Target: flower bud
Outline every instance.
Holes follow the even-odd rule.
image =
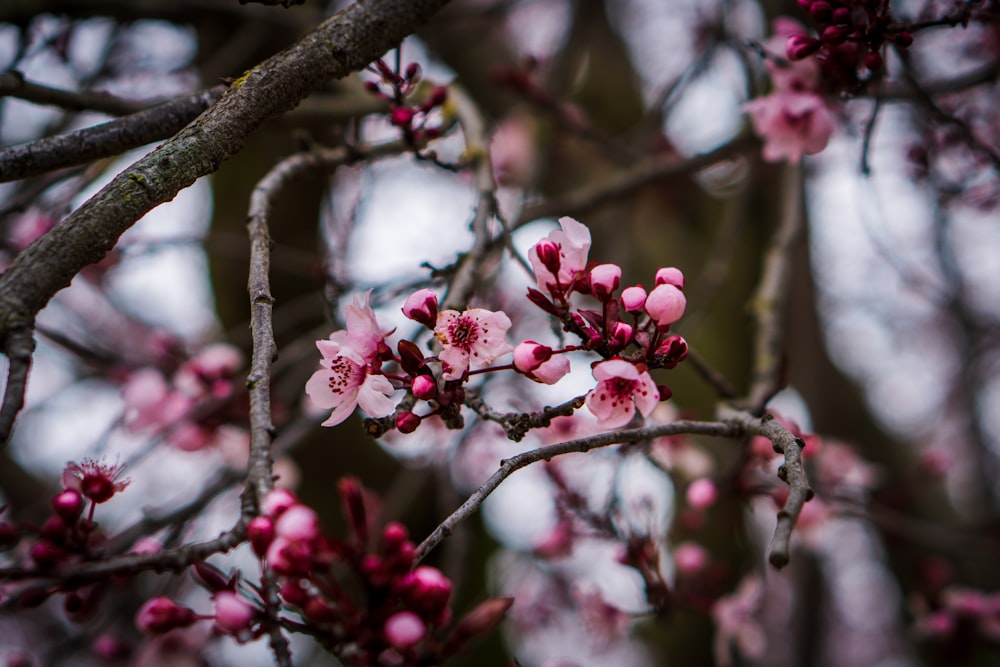
[[[413,433],[419,426],[421,422],[421,417],[411,411],[404,411],[396,414],[395,421],[396,429],[403,434]]]
[[[73,523],[80,515],[83,509],[84,503],[82,495],[78,491],[71,489],[66,489],[54,497],[51,504],[53,509],[58,516],[68,523]]]
[[[193,610],[179,605],[167,597],[157,597],[149,600],[140,608],[135,618],[135,623],[138,629],[148,634],[162,634],[174,629],[189,626],[197,620],[196,615]]]
[[[663,267],[657,270],[655,277],[655,287],[664,284],[672,285],[683,291],[685,283],[685,278],[682,272],[675,267]]]
[[[246,601],[234,592],[230,591],[220,591],[213,596],[213,601],[215,608],[215,626],[223,632],[235,635],[247,630],[257,611]]]
[[[446,655],[451,655],[460,650],[470,640],[487,633],[501,621],[514,602],[514,597],[498,597],[482,602],[458,622],[454,629],[448,637],[445,650]]]
[[[388,642],[397,649],[408,649],[420,642],[426,636],[426,627],[420,617],[410,611],[403,611],[390,616],[385,622],[383,631]]]
[[[403,314],[408,318],[418,322],[431,329],[435,328],[438,311],[438,299],[436,294],[431,290],[425,288],[416,291],[407,298],[402,309]]]
[[[247,525],[247,537],[255,554],[260,558],[266,553],[268,547],[275,537],[274,525],[271,518],[263,516],[259,516],[251,519]]]
[[[702,571],[708,565],[709,559],[708,553],[704,548],[697,544],[692,542],[685,542],[678,545],[674,551],[674,562],[676,569],[679,574],[692,575]]]
[[[637,312],[643,308],[647,295],[646,290],[640,285],[626,287],[621,294],[622,306],[629,312]]]
[[[278,488],[271,491],[266,495],[262,503],[261,510],[264,515],[272,517],[277,517],[290,507],[298,504],[295,496],[290,490]]]
[[[411,391],[415,397],[421,400],[430,400],[434,398],[437,393],[437,384],[433,377],[429,375],[418,375],[413,380],[411,386]]]
[[[390,123],[395,126],[402,128],[409,128],[416,113],[415,109],[404,106],[393,108],[390,114]]]
[[[709,479],[705,478],[701,478],[691,483],[688,488],[686,494],[686,499],[691,506],[697,509],[704,509],[710,506],[715,502],[717,495],[717,490],[714,483]]]
[[[851,24],[851,10],[846,7],[841,7],[834,10],[832,14],[832,22],[837,25],[845,26]]]
[[[792,35],[788,37],[786,44],[786,55],[790,61],[795,61],[802,60],[818,51],[821,45],[820,40],[803,35]]]
[[[884,64],[882,56],[877,52],[874,51],[867,54],[864,58],[864,65],[868,70],[873,72],[881,70]]]
[[[608,301],[614,292],[618,289],[622,272],[620,267],[614,264],[602,264],[595,267],[591,270],[589,275],[591,288],[591,292],[595,298],[603,302]]]
[[[315,511],[305,505],[297,504],[285,510],[274,523],[274,532],[276,536],[283,537],[293,541],[308,541],[317,537],[320,532],[318,516]]]
[[[649,293],[644,305],[646,311],[661,330],[664,330],[683,316],[686,306],[686,298],[676,285],[665,283],[659,285]]]
[[[526,374],[535,370],[548,360],[552,358],[553,352],[551,348],[533,341],[528,340],[521,343],[515,347],[513,354],[513,364],[516,370]]]
[[[539,259],[544,267],[554,275],[558,275],[561,264],[560,253],[560,246],[556,243],[548,239],[543,239],[536,244],[535,248]]]

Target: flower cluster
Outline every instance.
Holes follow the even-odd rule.
[[[433,333],[438,354],[426,356],[412,340],[400,340],[394,352],[386,340],[391,331],[381,329],[366,297],[347,307],[346,328],[317,343],[322,356],[321,367],[307,383],[306,393],[318,407],[334,411],[323,425],[332,426],[344,421],[358,405],[371,417],[382,418],[395,412],[394,425],[401,433],[413,432],[428,416],[439,415],[451,426],[461,426],[459,410],[465,399],[464,384],[474,375],[485,372],[514,371],[538,383],[555,384],[571,370],[566,353],[583,350],[601,358],[592,365],[596,386],[586,397],[586,406],[604,428],[616,428],[628,424],[637,412],[646,418],[660,401],[671,397],[669,388],[655,384],[649,370],[672,368],[687,356],[687,344],[682,337],[669,334],[671,325],[683,315],[686,305],[683,274],[677,268],[660,268],[650,291],[638,284],[620,289],[621,267],[589,261],[590,231],[572,218],[560,219],[561,230],[554,231],[532,248],[528,255],[538,287],[528,289],[527,299],[561,323],[564,331],[577,337],[580,343],[556,349],[529,339],[512,346],[505,337],[513,324],[506,313],[478,308],[440,309],[436,293],[423,288],[408,296],[401,311]],[[595,300],[598,308],[576,308],[570,299],[575,293]],[[391,396],[399,388],[411,394],[397,407]],[[512,364],[491,366],[498,358],[512,352]],[[430,409],[419,415],[415,410],[417,401],[424,401]]]
[[[348,540],[337,540],[322,533],[316,513],[285,490],[275,490],[264,499],[262,514],[249,522],[248,535],[252,547],[265,566],[278,577],[280,602],[287,611],[300,615],[328,642],[346,665],[401,665],[434,664],[461,649],[469,640],[490,630],[504,615],[513,601],[505,597],[486,601],[450,629],[452,582],[433,566],[415,566],[415,547],[402,524],[390,523],[381,531],[380,546],[371,550],[370,529],[362,489],[354,479],[341,479],[340,489],[350,530]],[[343,576],[350,576],[354,582],[343,582]]]
[[[150,367],[139,369],[130,375],[122,391],[125,405],[124,423],[130,431],[162,434],[171,445],[186,451],[198,451],[218,440],[220,427],[228,420],[216,410],[206,410],[206,407],[220,406],[235,394],[237,371],[242,367],[242,355],[236,348],[223,342],[206,346],[196,355],[179,366],[169,383],[159,369]]]
[[[913,42],[912,34],[891,15],[890,3],[865,0],[799,0],[799,4],[815,25],[817,36],[809,36],[804,28],[787,36],[786,53],[790,60],[799,61],[812,57],[818,64],[825,82],[834,92],[845,91],[850,92],[867,82],[871,74],[880,71],[884,64],[883,50],[889,42],[900,48],[908,48]]]
[[[824,149],[838,124],[825,96],[821,91],[823,80],[819,62],[813,59],[791,58],[787,60],[780,56],[767,59],[766,64],[773,83],[772,94],[752,100],[743,107],[750,114],[755,130],[765,141],[763,156],[765,160],[774,162],[784,160],[795,163],[801,160],[803,154],[815,154]],[[797,22],[787,19],[779,19],[775,21],[774,34],[768,45],[768,51],[783,52],[784,42],[792,43],[805,29]]]
[[[420,88],[421,80],[421,67],[415,63],[410,63],[401,74],[379,59],[368,70],[379,77],[379,82],[371,81],[366,83],[367,89],[389,105],[389,122],[401,131],[404,140],[408,146],[417,146],[442,134],[443,126],[429,123],[433,111],[443,106],[447,99],[447,89],[442,86],[434,87],[429,93],[418,95],[423,100],[415,104],[408,101]]]

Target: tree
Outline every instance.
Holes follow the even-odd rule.
[[[371,0],[356,2],[42,0],[2,6],[0,162],[0,348],[8,365],[0,417],[3,632],[7,664],[198,664],[493,665],[693,664],[992,664],[999,636],[994,527],[1000,512],[993,399],[997,316],[991,216],[998,204],[998,7],[990,0],[921,3],[866,0],[681,3],[530,0]]]

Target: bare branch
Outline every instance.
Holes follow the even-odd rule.
[[[115,116],[122,116],[135,113],[151,105],[140,101],[124,99],[105,92],[70,91],[50,87],[27,80],[21,72],[14,70],[0,73],[0,98],[10,96],[38,104],[55,106],[74,111],[92,110]]]

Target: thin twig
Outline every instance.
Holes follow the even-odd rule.
[[[114,116],[122,116],[134,113],[152,105],[148,102],[124,99],[105,92],[71,91],[50,87],[27,80],[21,72],[12,70],[0,73],[0,98],[9,96],[42,105],[51,105],[74,111],[92,110]]]

